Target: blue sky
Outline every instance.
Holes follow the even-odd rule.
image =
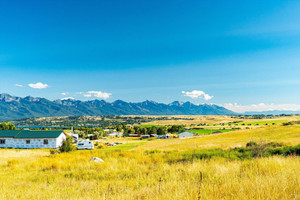
[[[148,100],[167,103],[177,100],[197,103],[216,103],[237,111],[252,110],[289,109],[300,110],[300,1],[227,1],[112,1],[8,1],[0,0],[0,93],[7,93],[18,96],[38,96],[54,100],[67,97],[85,100],[98,98],[113,101],[117,99],[133,102]]]

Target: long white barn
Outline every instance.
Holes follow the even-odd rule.
[[[43,148],[50,149],[54,149],[59,148],[62,144],[62,142],[66,139],[66,135],[61,131],[39,131],[19,130],[0,130],[0,148],[9,148],[28,149]]]

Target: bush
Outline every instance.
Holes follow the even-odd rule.
[[[59,148],[60,152],[68,152],[76,150],[76,146],[72,144],[72,137],[67,136],[66,140],[64,140],[61,147]]]
[[[58,154],[59,152],[59,150],[55,149],[51,149],[50,152],[51,155]]]
[[[252,147],[257,146],[257,143],[253,141],[251,141],[247,143],[246,146],[247,147]]]

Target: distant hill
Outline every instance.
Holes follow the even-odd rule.
[[[117,100],[111,103],[103,100],[97,100],[83,101],[71,99],[50,101],[44,98],[36,98],[29,96],[24,98],[8,95],[10,94],[0,94],[0,120],[4,121],[7,120],[35,117],[47,117],[64,116],[109,115],[230,115],[235,113],[221,106],[205,104],[200,105],[196,105],[189,102],[184,103],[176,101],[169,104],[158,103],[153,101],[146,101],[138,103],[130,103],[119,100]]]

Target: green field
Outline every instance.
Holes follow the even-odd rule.
[[[198,135],[208,135],[213,133],[217,131],[220,132],[228,132],[236,130],[234,129],[191,129],[193,130],[189,130],[187,131],[192,132]]]
[[[246,126],[255,126],[272,125],[278,125],[289,122],[291,120],[267,120],[259,121],[261,120],[257,121],[259,120],[255,121],[246,121],[235,123],[231,123],[231,125],[236,125],[241,126],[245,125]],[[224,124],[227,125],[229,125],[229,123]]]

